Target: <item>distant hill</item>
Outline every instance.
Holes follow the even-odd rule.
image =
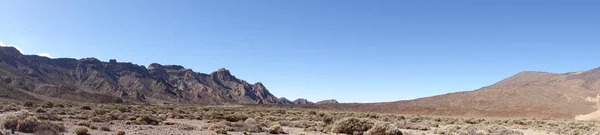
[[[230,103],[241,104],[294,104],[290,101],[277,98],[260,82],[251,84],[232,75],[229,70],[223,68],[209,74],[200,73],[177,65],[163,65],[154,63],[147,67],[130,63],[113,60],[109,62],[103,62],[94,58],[75,59],[67,58],[52,59],[35,55],[23,55],[14,47],[0,47],[0,94],[0,98],[20,100],[58,100],[115,103],[136,103],[151,104],[174,103],[215,104],[226,104]]]
[[[334,99],[331,99],[327,100],[323,100],[316,103],[317,104],[335,104],[340,103],[336,100]]]
[[[600,68],[596,68],[588,71],[559,74],[553,73],[528,71],[519,73],[494,84],[477,90],[452,93],[441,95],[410,100],[381,103],[369,103],[363,104],[359,103],[349,104],[321,105],[334,109],[360,111],[369,111],[429,115],[449,115],[472,116],[498,116],[521,117],[553,117],[572,118],[579,115],[588,114],[600,109],[600,72]],[[583,118],[600,117],[600,116],[581,116],[578,118]],[[600,111],[596,114],[600,115]]]

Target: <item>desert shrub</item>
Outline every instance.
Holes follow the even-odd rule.
[[[13,131],[15,131],[17,128],[18,123],[19,119],[18,118],[14,116],[9,116],[11,117],[7,117],[3,124],[3,126],[5,129],[9,129]]]
[[[307,114],[312,115],[317,115],[317,112],[313,110],[311,110],[307,112],[309,113]]]
[[[96,116],[89,119],[93,122],[105,122],[104,118],[99,117],[97,116]]]
[[[231,131],[235,130],[231,127],[227,125],[229,124],[226,122],[217,122],[219,123],[215,123],[209,126],[208,129],[209,130],[215,131],[218,134],[227,134],[227,131]]]
[[[34,105],[35,104],[31,101],[27,101],[23,103],[23,106],[28,107],[33,107]]]
[[[110,107],[108,107],[112,110],[117,110],[121,112],[130,112],[130,109],[124,106],[116,104],[114,104]]]
[[[37,114],[36,117],[41,120],[45,120],[58,121],[62,121],[62,118],[57,115],[54,113],[48,112],[50,113],[45,113]]]
[[[91,127],[91,122],[89,121],[80,121],[76,123],[76,125],[81,126],[87,127]]]
[[[116,135],[125,135],[125,131],[118,131],[117,130]]]
[[[334,120],[333,116],[329,115],[326,115],[322,117],[322,119],[323,123],[324,123],[328,125],[328,124],[332,124],[334,121]]]
[[[66,107],[62,104],[58,104],[54,105],[54,107],[62,108]]]
[[[396,125],[392,124],[388,122],[378,122],[374,124],[373,127],[366,132],[365,135],[401,135],[403,134]]]
[[[78,135],[88,135],[88,131],[89,132],[87,127],[79,126],[81,127],[77,127],[74,131],[75,134]]]
[[[284,114],[286,114],[287,111],[282,109],[277,109],[279,110],[275,110],[275,113]]]
[[[100,129],[103,131],[110,131],[112,130],[108,127],[101,127]]]
[[[158,119],[152,118],[148,115],[146,114],[144,114],[142,115],[136,119],[136,123],[137,122],[140,124],[146,124],[157,125],[161,122]]]
[[[91,110],[93,109],[89,106],[85,105],[83,106],[81,106],[80,109],[85,110]]]
[[[43,103],[41,107],[46,108],[50,108],[54,107],[54,103],[50,102],[47,102]]]
[[[470,124],[478,124],[486,120],[482,119],[477,119],[472,118],[464,120],[465,123]]]
[[[17,128],[16,126],[17,131],[27,133],[34,133],[35,130],[33,129],[39,125],[39,121],[37,119],[30,117],[23,119],[18,121],[18,123]]]
[[[34,112],[39,113],[45,113],[46,111],[41,107],[39,107],[35,109]]]
[[[209,112],[204,116],[208,119],[224,119],[225,117],[223,113],[214,111],[210,111],[212,112]]]
[[[317,116],[322,117],[326,115],[328,113],[323,112],[319,112],[318,111]]]
[[[356,132],[363,132],[368,130],[372,127],[374,123],[366,119],[362,119],[354,117],[346,117],[348,118],[344,118],[334,123],[332,130],[333,133],[340,133],[353,134]]]
[[[248,117],[248,116],[236,113],[234,114],[225,116],[225,120],[232,122],[243,121],[244,121],[249,118]]]
[[[51,123],[49,122],[40,122],[34,129],[34,133],[38,135],[59,135],[60,133],[65,131],[65,129],[64,125],[60,124]]]
[[[270,125],[268,129],[267,128],[268,133],[273,134],[277,134],[284,133],[282,128],[280,124],[278,123],[273,123],[272,125],[271,123],[271,127]]]

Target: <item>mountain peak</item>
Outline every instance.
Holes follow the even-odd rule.
[[[0,46],[0,52],[3,53],[4,53],[11,56],[18,56],[23,55],[17,48],[10,46]]]

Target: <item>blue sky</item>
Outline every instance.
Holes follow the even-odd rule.
[[[518,1],[514,0],[494,1],[404,1],[312,0],[300,1],[282,0],[233,1],[221,0],[208,1],[182,0],[175,1],[127,0],[41,1],[19,0],[0,0],[0,42],[20,47],[26,54],[46,53],[52,57],[70,57],[74,58],[95,57],[105,61],[112,58],[144,65],[152,63],[179,64],[198,72],[209,73],[223,67],[228,69],[237,77],[252,82],[263,82],[273,94],[291,99],[302,97],[315,101],[326,99],[337,99],[342,102],[374,102],[403,100],[452,92],[478,89],[525,70],[556,72],[580,71],[600,67],[600,16],[600,1],[550,1],[546,0]]]

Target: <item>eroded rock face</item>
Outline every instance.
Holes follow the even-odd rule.
[[[146,67],[130,63],[124,63],[115,61],[109,62],[103,62],[95,58],[73,59],[53,59],[32,55],[24,55],[14,48],[10,47],[0,47],[0,76],[5,86],[23,91],[28,91],[41,96],[71,100],[98,102],[120,102],[143,103],[189,103],[212,104],[230,103],[253,104],[283,104],[288,102],[278,98],[271,94],[265,86],[261,83],[250,84],[233,76],[228,69],[220,69],[210,74],[199,73],[179,65],[162,65],[155,63]]]

